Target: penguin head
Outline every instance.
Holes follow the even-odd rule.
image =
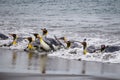
[[[12,45],[16,45],[17,43],[17,38],[18,38],[17,34],[8,34],[13,37]]]
[[[26,38],[29,42],[29,43],[33,42],[33,41],[32,37],[28,37]]]
[[[47,35],[48,33],[47,29],[45,28],[41,29],[42,31],[42,35]]]
[[[72,42],[68,41],[65,43],[67,44],[67,48],[70,48],[71,44],[71,43]]]
[[[42,39],[42,36],[38,34],[37,35],[36,34],[37,38]]]
[[[106,46],[105,45],[101,45],[101,52],[105,50]]]
[[[31,37],[28,37],[24,39],[27,39],[29,42],[27,46],[28,49],[31,50],[33,49],[33,45],[31,43],[33,42],[33,38]]]
[[[17,34],[8,34],[13,37],[13,40],[16,40],[17,38]]]
[[[38,34],[37,33],[32,34],[35,36],[36,39]]]
[[[87,39],[84,39],[83,42],[86,42]]]
[[[64,40],[65,44],[67,41],[66,37],[61,37],[58,39],[63,40]]]

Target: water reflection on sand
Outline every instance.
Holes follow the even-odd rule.
[[[27,54],[26,58],[27,56],[27,61],[26,59],[27,64],[24,65],[27,67],[26,70],[37,70],[41,72],[39,73],[45,73],[46,71],[46,66],[47,58],[47,54],[39,54],[41,55],[37,54],[36,54],[32,52],[28,52],[24,54]],[[18,67],[16,65],[17,59],[18,56],[19,58],[19,53],[16,52],[18,51],[13,51],[12,56],[12,62],[11,66],[12,64],[14,69]],[[22,64],[21,66],[23,66]],[[24,62],[25,62],[25,61],[24,60]]]
[[[32,76],[39,76],[45,74],[43,75],[54,76],[52,75],[61,76],[75,76],[80,77],[80,75],[88,75],[101,77],[106,78],[115,78],[120,79],[119,74],[120,76],[120,72],[119,68],[120,64],[110,64],[106,63],[92,62],[82,61],[72,60],[60,58],[55,57],[51,57],[46,53],[38,54],[30,52],[18,51],[16,50],[0,49],[0,73],[5,73],[10,75],[8,76],[13,75],[8,73],[13,73],[14,77],[16,75],[21,75],[26,76],[25,74]],[[19,74],[14,74],[14,73],[18,73]],[[6,77],[5,74],[4,77]],[[62,80],[64,80],[63,78]]]

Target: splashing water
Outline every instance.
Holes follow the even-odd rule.
[[[34,33],[34,32],[42,34],[41,33],[41,28],[47,28],[49,32],[48,37],[52,37],[55,35],[58,37],[66,36],[69,40],[72,40],[83,41],[84,38],[86,38],[88,43],[88,46],[92,45],[99,46],[102,44],[109,45],[116,45],[120,46],[120,0],[59,0],[30,0],[4,0],[6,1],[1,0],[0,3],[0,32],[5,34],[14,33],[15,33],[22,37],[31,36],[33,36],[29,33]],[[59,50],[48,55],[52,56],[56,56],[64,58],[71,59],[94,61],[107,62],[116,63],[120,63],[120,51],[117,51],[113,53],[94,53],[92,54],[88,53],[87,55],[83,55],[82,49],[81,48],[79,49]],[[12,49],[24,49],[26,46],[27,42],[24,41],[17,44],[19,45],[10,47]],[[12,41],[12,39],[8,39],[10,40],[0,40],[0,45],[4,43],[8,43]]]

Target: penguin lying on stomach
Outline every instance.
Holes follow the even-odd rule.
[[[66,45],[65,49],[66,48],[81,48],[81,46],[80,45],[76,43],[76,41],[71,40],[67,40],[67,38],[65,37],[61,37],[57,39],[64,41],[62,42],[66,44],[62,44],[62,45]]]
[[[112,45],[114,46],[109,46],[101,45],[101,51],[108,52],[106,53],[111,53],[117,51],[119,51],[120,50],[120,46],[116,46]]]
[[[9,38],[9,37],[2,33],[0,33],[0,38],[1,40],[5,40]]]
[[[17,41],[18,37],[17,34],[9,34],[11,37],[12,35],[13,41],[7,44],[4,44],[0,45],[0,47],[7,46],[5,47],[9,47],[13,45],[17,45]]]
[[[116,46],[112,45],[114,46],[109,46],[101,45],[100,48],[96,48],[95,46],[89,46],[87,49],[87,51],[90,53],[101,52],[105,53],[104,52],[108,53],[112,53],[116,51],[119,51],[120,50],[120,46]]]
[[[8,35],[12,36],[12,42],[0,45],[0,47],[5,47],[16,46],[18,42],[20,42],[24,40],[24,38],[20,37],[19,38],[17,34],[10,34]]]

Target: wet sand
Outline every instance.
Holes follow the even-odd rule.
[[[111,80],[120,79],[120,68],[119,70],[120,64],[106,63],[94,62],[86,61],[72,60],[55,57],[52,57],[43,53],[39,54],[40,55],[27,52],[15,50],[1,49],[0,50],[0,80],[34,80],[32,79],[39,80],[102,80]]]

